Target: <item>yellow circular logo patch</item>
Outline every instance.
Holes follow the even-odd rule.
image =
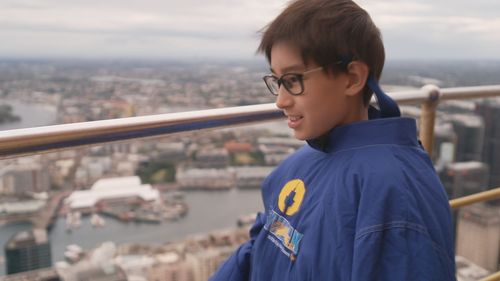
[[[278,202],[278,206],[282,213],[284,213],[289,216],[294,215],[299,209],[302,203],[306,190],[305,185],[303,181],[299,179],[295,179],[286,183],[282,189],[279,195]]]

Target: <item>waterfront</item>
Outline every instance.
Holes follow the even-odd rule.
[[[13,100],[9,100],[7,101],[3,101],[2,104],[7,104],[12,106],[12,110],[13,114],[21,117],[21,121],[15,122],[5,123],[0,125],[0,131],[7,130],[24,128],[35,127],[50,125],[55,124],[56,120],[56,106],[36,104],[31,104]]]
[[[229,191],[212,192],[198,191],[184,192],[184,198],[189,207],[189,211],[186,216],[177,221],[165,222],[159,224],[137,223],[124,223],[105,217],[106,226],[98,228],[92,228],[90,221],[90,216],[82,218],[82,226],[70,232],[66,231],[65,218],[58,218],[49,235],[51,244],[53,263],[63,260],[64,248],[70,244],[77,244],[85,250],[91,249],[106,241],[113,241],[117,243],[125,243],[129,242],[159,244],[169,241],[180,240],[189,235],[207,232],[235,226],[239,216],[259,211],[263,209],[259,190],[240,190],[234,189]],[[0,234],[2,245],[17,231],[29,229],[30,224],[13,224],[0,227]],[[0,267],[0,275],[5,275],[5,264]]]

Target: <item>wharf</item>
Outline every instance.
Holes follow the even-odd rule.
[[[71,192],[60,192],[52,194],[48,201],[47,205],[31,219],[34,226],[34,228],[40,228],[50,230],[58,214],[58,211],[62,205],[64,198],[68,196]]]

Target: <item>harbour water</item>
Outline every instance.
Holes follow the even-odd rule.
[[[2,101],[2,104],[7,104],[12,106],[12,110],[13,114],[21,117],[21,121],[0,124],[0,131],[7,130],[25,128],[42,126],[51,125],[55,124],[56,118],[56,106],[47,105],[33,104],[16,101]]]
[[[82,226],[67,232],[65,218],[59,218],[49,234],[54,262],[62,260],[65,247],[70,244],[76,244],[87,250],[95,247],[106,241],[112,241],[118,243],[126,243],[130,242],[150,244],[159,244],[170,241],[178,241],[190,235],[200,234],[229,227],[235,227],[239,216],[263,210],[259,190],[239,190],[235,189],[228,191],[209,192],[205,191],[192,191],[184,193],[184,199],[189,208],[188,214],[176,221],[165,221],[159,224],[141,223],[130,222],[126,223],[104,216],[105,226],[101,227],[93,227],[90,222],[90,216],[82,218]]]

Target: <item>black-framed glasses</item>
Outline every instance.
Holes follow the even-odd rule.
[[[292,95],[301,95],[304,91],[304,82],[303,84],[304,76],[306,75],[323,69],[323,67],[319,67],[309,70],[307,70],[301,73],[288,73],[284,74],[279,78],[273,75],[267,75],[262,78],[272,95],[278,96],[279,88],[283,85],[288,92]]]

